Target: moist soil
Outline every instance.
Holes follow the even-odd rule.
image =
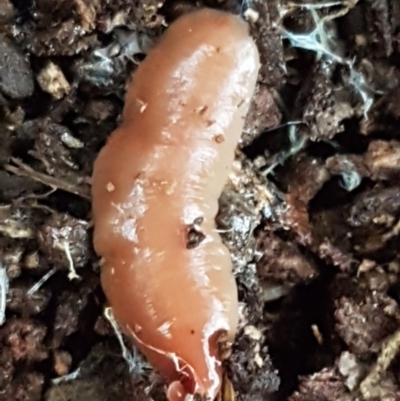
[[[99,282],[99,260],[92,247],[90,186],[93,161],[120,120],[125,90],[132,73],[171,22],[183,14],[201,6],[222,9],[247,19],[260,53],[262,68],[233,169],[220,200],[220,209],[216,221],[232,257],[240,298],[240,324],[231,354],[223,364],[233,388],[226,384],[220,398],[226,401],[400,401],[400,279],[400,183],[400,3],[395,0],[347,0],[322,3],[256,0],[238,3],[233,0],[166,1],[144,0],[0,0],[0,323],[0,401],[129,401],[164,401],[165,382],[133,347],[116,332],[103,313],[106,301]]]

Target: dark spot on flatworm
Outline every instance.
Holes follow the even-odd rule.
[[[205,238],[205,235],[201,230],[200,226],[204,220],[204,218],[203,217],[199,217],[194,220],[192,224],[188,225],[186,229],[186,245],[187,249],[193,249],[197,247]]]

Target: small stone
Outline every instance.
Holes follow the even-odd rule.
[[[0,0],[0,23],[5,24],[3,23],[11,22],[12,19],[14,15],[14,8],[10,0]]]
[[[27,254],[24,259],[23,264],[25,268],[30,269],[34,269],[38,267],[39,265],[39,255],[37,251],[34,251],[34,252]]]
[[[72,363],[72,358],[70,354],[68,352],[64,351],[55,351],[54,354],[54,369],[58,376],[62,376],[67,375],[69,371]]]
[[[252,325],[248,325],[250,326],[246,326],[244,330],[244,334],[253,340],[258,341],[262,338],[262,332]]]
[[[340,356],[338,363],[339,373],[346,378],[345,382],[346,386],[350,391],[354,390],[359,383],[362,375],[363,371],[360,365],[357,360],[356,356],[345,350]]]
[[[56,99],[60,99],[64,96],[69,93],[71,88],[62,71],[58,66],[51,62],[49,62],[39,73],[37,77],[38,83],[42,90],[52,95]]]
[[[259,14],[256,10],[249,8],[243,14],[245,19],[249,22],[254,24],[259,18]]]
[[[21,99],[31,96],[34,90],[34,84],[32,71],[28,62],[22,52],[4,35],[0,35],[0,90],[6,95],[14,99]]]

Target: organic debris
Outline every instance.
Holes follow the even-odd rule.
[[[75,1],[57,0],[16,1],[0,0],[0,285],[0,401],[116,400],[165,401],[165,383],[112,322],[99,284],[99,261],[91,245],[90,184],[93,162],[112,131],[119,125],[126,85],[132,73],[173,19],[197,7],[209,6],[240,14],[247,20],[260,52],[262,64],[257,87],[233,167],[219,203],[218,230],[231,254],[239,290],[240,312],[239,329],[229,357],[224,363],[226,374],[221,401],[383,401],[400,399],[399,327],[400,166],[400,7],[396,1],[348,0],[317,1],[213,0],[143,0]]]

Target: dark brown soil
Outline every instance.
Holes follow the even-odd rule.
[[[276,0],[244,0],[240,5],[233,0],[103,0],[0,0],[0,324],[0,401],[152,401],[164,401],[164,382],[128,343],[125,349],[103,313],[105,301],[99,282],[99,265],[91,244],[90,182],[93,160],[120,119],[126,81],[170,21],[196,7],[212,6],[247,17],[261,54],[259,82],[232,174],[221,197],[217,222],[232,255],[241,303],[241,323],[232,353],[225,365],[238,401],[400,401],[400,279],[400,2],[393,0],[352,0],[296,3]],[[233,401],[227,394],[223,401]]]

